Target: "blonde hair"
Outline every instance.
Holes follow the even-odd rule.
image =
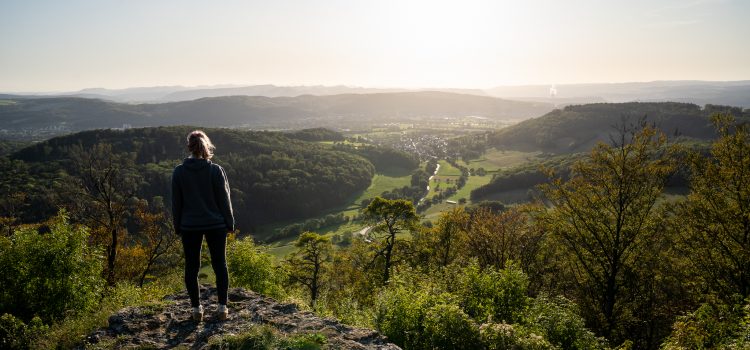
[[[194,157],[198,157],[203,158],[208,160],[212,158],[215,147],[212,143],[207,135],[201,130],[195,130],[190,133],[187,138],[187,147],[190,152]]]

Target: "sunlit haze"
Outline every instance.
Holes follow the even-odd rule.
[[[440,87],[483,88],[501,85],[676,80],[741,80],[750,78],[750,47],[747,40],[750,29],[750,1],[726,0],[615,1],[351,1],[19,1],[0,1],[0,91],[60,91],[94,87],[121,88],[134,86],[244,84],[311,85],[346,85],[376,87]]]

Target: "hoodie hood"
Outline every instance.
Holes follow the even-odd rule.
[[[184,159],[183,164],[187,169],[194,170],[200,170],[210,166],[211,162],[212,161],[200,158],[188,158]]]

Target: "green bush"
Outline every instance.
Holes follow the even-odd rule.
[[[277,298],[280,298],[285,294],[281,284],[284,279],[283,272],[275,266],[273,256],[264,251],[253,243],[252,238],[235,241],[231,244],[227,253],[227,261],[231,285],[245,287],[262,294]]]
[[[668,350],[677,349],[745,349],[750,348],[750,300],[743,305],[739,303],[730,305],[715,299],[712,299],[703,304],[696,310],[686,315],[679,317],[673,326],[673,331],[661,347]]]
[[[455,293],[460,296],[464,310],[477,321],[482,322],[490,320],[499,321],[503,323],[515,323],[521,320],[528,303],[527,291],[528,279],[521,269],[511,265],[507,269],[499,270],[489,267],[482,269],[476,263],[472,263],[464,269],[459,284],[459,290]]]
[[[412,273],[405,273],[394,277],[391,284],[379,294],[377,301],[375,322],[376,328],[392,342],[406,349],[460,349],[464,348],[468,349],[477,348],[478,343],[478,328],[467,314],[458,306],[458,298],[448,293],[441,292],[427,281],[416,281]]]
[[[28,324],[10,314],[7,313],[0,316],[0,348],[5,349],[28,349],[33,348],[32,341],[47,330],[48,326],[44,324],[39,317],[34,317]]]
[[[535,333],[543,335],[550,343],[562,349],[601,349],[605,347],[600,341],[590,330],[586,329],[583,318],[579,315],[577,305],[571,301],[563,297],[558,297],[552,298],[544,296],[539,296],[531,302],[528,312],[526,314],[524,324],[535,331]]]
[[[100,256],[87,245],[88,234],[83,228],[71,226],[63,212],[50,222],[50,229],[48,233],[39,233],[36,229],[29,227],[18,230],[10,237],[0,237],[0,268],[3,272],[0,276],[0,314],[9,313],[26,323],[38,316],[43,323],[49,323],[68,314],[90,310],[98,301],[104,286],[102,275],[103,264]]]
[[[428,274],[412,269],[402,269],[398,271],[390,284],[381,291],[377,298],[375,324],[378,330],[391,341],[407,350],[422,349],[605,349],[605,344],[586,328],[575,304],[562,297],[550,298],[543,295],[535,299],[526,296],[527,277],[520,269],[512,265],[506,269],[481,268],[473,262],[465,266],[454,264]]]
[[[448,304],[437,304],[427,310],[424,319],[424,344],[426,349],[475,349],[480,348],[478,327],[458,305]]]
[[[375,323],[378,331],[385,335],[392,342],[402,347],[409,349],[419,348],[418,346],[421,342],[422,326],[425,311],[433,302],[429,294],[423,291],[414,291],[394,283],[390,288],[382,292],[378,297]]]
[[[513,325],[501,323],[485,323],[480,328],[480,338],[483,344],[483,348],[490,350],[502,350],[506,349],[529,350],[539,350],[554,349],[556,348],[541,336],[533,333],[518,325]]]

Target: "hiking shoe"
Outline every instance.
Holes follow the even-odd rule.
[[[202,306],[197,306],[199,307],[194,307],[192,313],[192,319],[196,322],[201,322],[203,318],[203,310]]]
[[[217,310],[216,315],[218,320],[223,321],[227,320],[228,318],[228,309],[226,305],[224,305],[220,304]]]

